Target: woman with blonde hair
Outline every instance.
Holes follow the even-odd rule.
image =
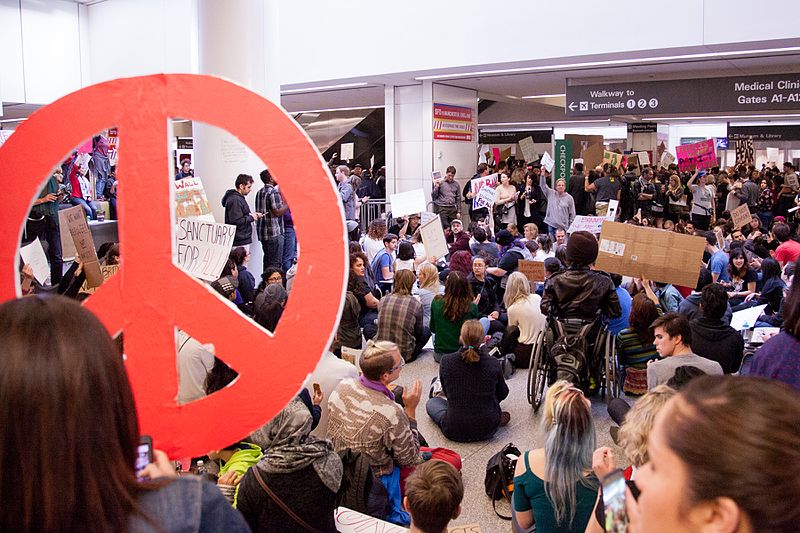
[[[516,463],[514,482],[512,523],[515,531],[528,531],[535,522],[536,531],[584,531],[591,517],[592,510],[598,494],[598,482],[592,470],[592,454],[596,444],[596,438],[590,403],[579,389],[564,381],[558,381],[549,388],[545,400],[545,405],[551,407],[542,420],[542,426],[546,434],[544,447],[523,453]]]
[[[517,326],[520,330],[519,341],[515,350],[515,366],[519,368],[529,368],[530,360],[533,347],[539,333],[544,331],[546,327],[546,320],[540,308],[541,296],[531,292],[529,280],[521,272],[512,272],[508,279],[504,296],[504,302],[508,315],[508,327]]]
[[[440,364],[441,395],[436,395],[427,402],[426,409],[430,417],[442,430],[446,438],[458,442],[471,442],[491,439],[498,427],[506,425],[510,420],[510,414],[500,410],[500,402],[508,396],[508,390],[499,360],[489,355],[481,348],[484,338],[483,324],[476,320],[467,320],[461,327],[459,340],[462,347],[457,351],[443,356]]]
[[[423,323],[424,327],[429,327],[431,315],[431,305],[434,297],[442,295],[444,291],[439,279],[438,270],[432,263],[424,263],[418,269],[418,273],[417,286],[413,288],[412,294],[418,298],[423,307]]]

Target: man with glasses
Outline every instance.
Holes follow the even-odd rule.
[[[375,474],[387,488],[387,492],[398,496],[387,519],[395,523],[409,523],[409,517],[401,507],[399,497],[400,468],[422,463],[415,411],[420,399],[420,381],[416,381],[411,389],[406,389],[402,395],[402,406],[397,402],[393,393],[387,386],[398,379],[405,363],[396,344],[388,341],[368,341],[360,360],[362,375],[355,379],[346,379],[337,386],[328,400],[328,437],[337,451],[349,448],[366,455]]]

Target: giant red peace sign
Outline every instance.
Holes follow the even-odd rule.
[[[341,308],[345,275],[344,222],[339,198],[322,159],[303,131],[278,107],[253,92],[217,78],[194,75],[155,75],[110,81],[77,91],[37,111],[0,147],[0,180],[7,185],[0,217],[0,302],[17,296],[16,269],[22,223],[48,174],[76,145],[107,127],[116,126],[123,141],[118,174],[121,268],[88,299],[86,304],[113,334],[124,330],[126,366],[134,393],[142,432],[152,434],[156,445],[173,457],[195,456],[230,444],[267,422],[293,397],[328,345]],[[232,306],[172,264],[173,211],[167,142],[169,117],[189,118],[229,130],[268,165],[291,205],[298,240],[302,247],[292,292],[274,336],[237,313]],[[178,382],[175,357],[175,326],[185,330],[204,343],[213,343],[218,356],[241,374],[238,381],[208,398],[180,406],[175,403]]]

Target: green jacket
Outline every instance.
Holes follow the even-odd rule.
[[[260,447],[254,444],[242,442],[230,459],[221,466],[219,473],[220,477],[229,471],[233,471],[243,476],[251,467],[258,463],[260,459],[264,456]],[[233,507],[236,508],[237,504],[238,491],[239,487],[237,485],[234,497]]]

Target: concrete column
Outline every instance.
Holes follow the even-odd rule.
[[[199,73],[221,76],[279,103],[280,94],[278,64],[278,2],[253,0],[197,0]],[[258,174],[266,165],[231,134],[219,128],[195,122],[193,128],[195,161],[194,166],[196,175],[202,179],[214,216],[218,222],[224,221],[224,209],[221,204],[221,199],[227,189],[234,188],[235,177],[242,172],[254,177],[253,191],[246,199],[254,209],[255,192],[262,187]],[[262,251],[254,230],[249,269],[258,280],[262,270]]]

